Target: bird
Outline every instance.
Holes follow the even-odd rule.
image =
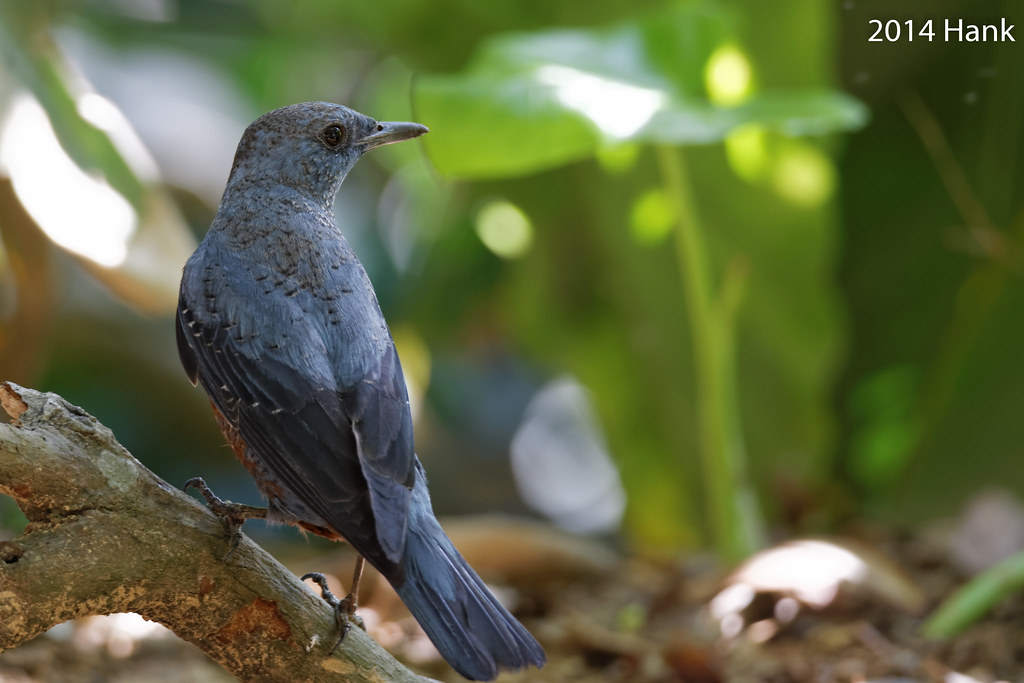
[[[199,488],[213,509],[227,517],[236,535],[244,518],[261,517],[349,544],[360,554],[351,592],[340,604],[327,590],[321,575],[313,575],[336,610],[342,638],[356,607],[356,592],[364,558],[388,580],[444,658],[463,678],[490,681],[501,671],[543,666],[547,658],[537,640],[502,606],[446,536],[433,511],[425,471],[416,454],[409,399],[399,357],[369,277],[334,219],[333,204],[342,182],[365,151],[427,134],[425,125],[407,122],[381,122],[339,104],[310,102],[278,108],[256,119],[241,136],[219,208],[205,237],[183,267],[175,327],[180,360],[190,381],[205,390],[226,441],[254,479],[267,504],[265,509],[220,501],[198,477],[188,483]]]

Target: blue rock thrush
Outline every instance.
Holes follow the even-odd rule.
[[[295,525],[328,538],[347,541],[386,577],[444,657],[464,678],[492,680],[500,670],[544,665],[545,656],[539,644],[497,600],[453,546],[434,517],[424,471],[414,451],[412,420],[406,387],[396,351],[368,276],[333,219],[332,204],[341,183],[363,153],[373,148],[420,136],[428,129],[416,123],[379,122],[340,105],[307,102],[272,111],[251,124],[241,138],[219,210],[206,237],[184,266],[176,323],[179,354],[189,378],[207,392],[222,431],[268,501],[267,510],[222,502],[195,479],[214,508],[229,517],[237,541],[238,526],[245,517],[263,517]],[[355,586],[346,601],[334,603],[344,635],[345,616],[355,614]]]

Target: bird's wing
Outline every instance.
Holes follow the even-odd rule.
[[[262,489],[284,509],[302,520],[304,510],[312,511],[377,565],[383,558],[396,563],[404,548],[413,468],[412,430],[401,372],[392,345],[379,361],[368,363],[363,379],[350,386],[338,386],[327,344],[314,323],[295,309],[294,300],[272,301],[260,291],[238,292],[239,287],[257,287],[226,280],[222,263],[183,282],[177,317],[179,351],[187,372],[198,379],[221,414],[235,428],[246,445],[248,458],[255,464]],[[220,299],[211,311],[207,300],[215,291]],[[253,302],[262,306],[258,312],[245,304]]]
[[[360,464],[369,487],[372,505],[377,519],[392,520],[402,517],[403,524],[379,524],[377,530],[378,539],[389,556],[399,557],[404,546],[410,493],[415,481],[415,461],[411,413],[404,378],[395,349],[389,338],[385,351],[371,373],[342,393],[343,406],[350,419]]]

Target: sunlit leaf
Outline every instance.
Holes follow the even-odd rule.
[[[9,176],[18,199],[46,237],[78,258],[82,265],[122,300],[139,309],[154,312],[170,311],[175,306],[181,265],[195,244],[176,205],[158,183],[156,167],[126,119],[113,103],[92,91],[84,81],[71,77],[77,66],[66,62],[44,32],[31,42],[8,41],[4,48],[19,78],[32,93],[20,92],[8,99],[0,123],[0,164]],[[0,35],[12,36],[12,24],[0,21]]]
[[[539,86],[528,79],[508,79],[498,82],[485,78],[439,77],[417,81],[416,114],[431,127],[431,135],[424,137],[424,144],[434,165],[445,173],[475,177],[523,175],[588,157],[598,145],[598,134],[585,120],[562,107]]]
[[[732,46],[727,13],[699,4],[680,6],[660,15],[601,30],[559,30],[499,36],[484,43],[461,74],[427,76],[416,80],[414,95],[417,113],[434,131],[424,143],[435,165],[444,173],[468,177],[496,177],[524,175],[592,156],[605,146],[633,142],[683,144],[718,142],[738,127],[756,123],[792,135],[818,134],[855,128],[866,121],[866,108],[852,98],[836,92],[761,93],[746,97],[751,82],[749,73],[726,107],[713,103],[705,93],[704,71],[719,45]],[[742,52],[730,46],[725,65],[742,62]]]
[[[88,171],[99,170],[110,186],[140,211],[144,189],[143,184],[116,148],[109,135],[84,117],[80,109],[81,93],[75,93],[70,83],[72,79],[68,65],[64,63],[56,47],[45,32],[34,28],[16,8],[8,7],[8,11],[0,13],[0,52],[21,82],[28,87],[46,111],[61,145],[74,162],[81,168]]]

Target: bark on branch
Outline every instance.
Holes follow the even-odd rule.
[[[226,563],[227,538],[224,524],[204,507],[145,468],[97,420],[59,397],[6,383],[0,384],[0,401],[11,422],[0,426],[0,493],[13,497],[30,521],[22,535],[0,545],[0,651],[20,645],[53,626],[72,618],[129,611],[166,625],[180,637],[197,645],[239,679],[249,681],[426,681],[397,662],[361,630],[354,627],[334,654],[330,653],[338,634],[331,609],[296,577],[246,537]]]

